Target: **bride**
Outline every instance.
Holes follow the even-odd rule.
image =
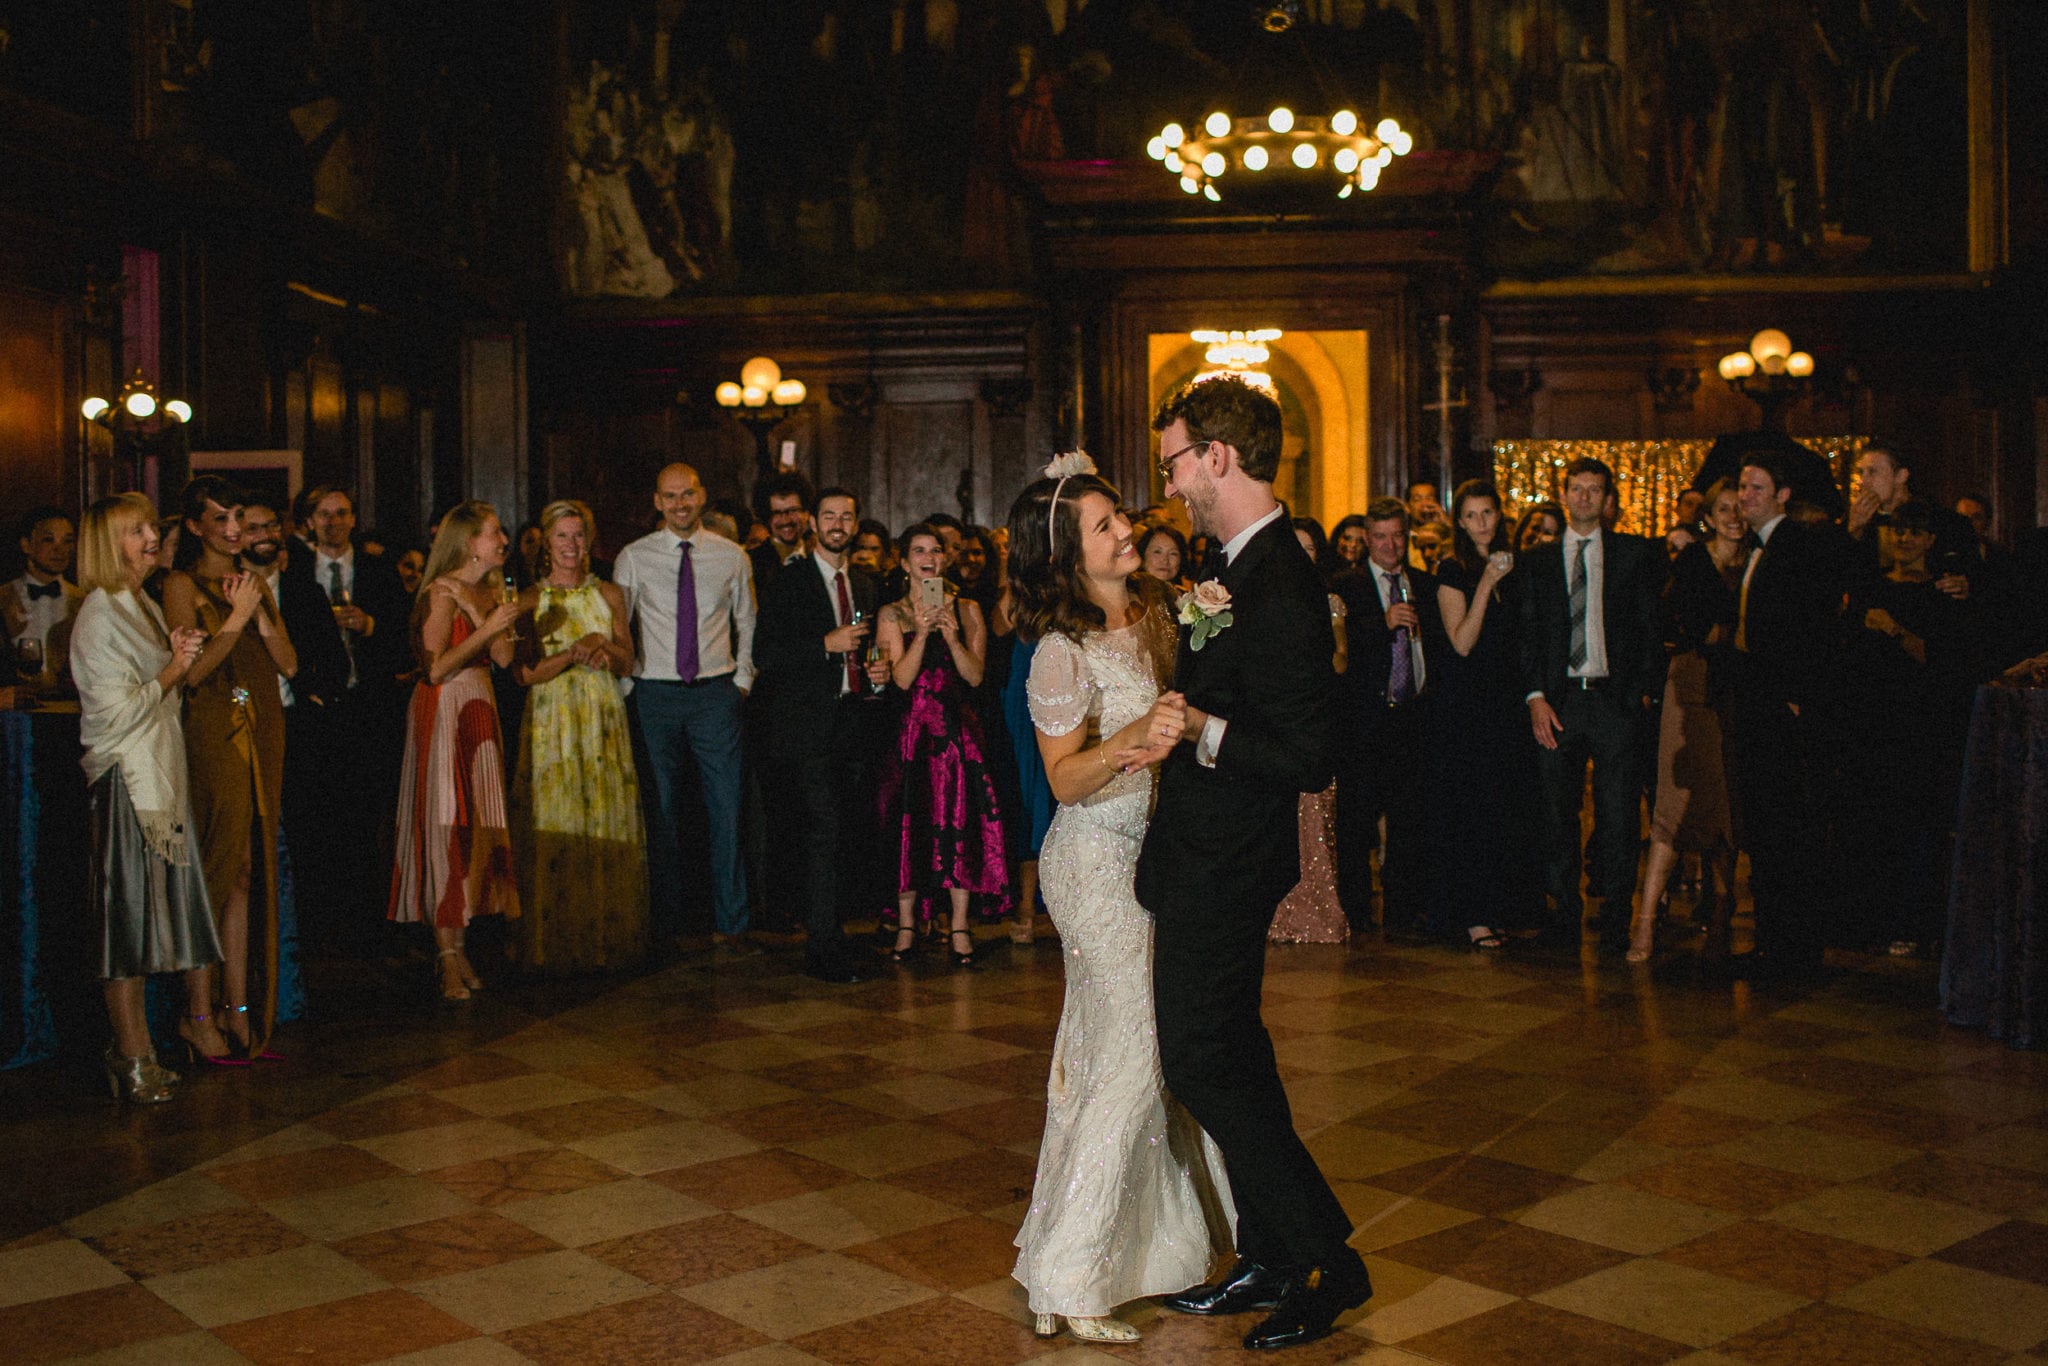
[[[1234,1217],[1213,1145],[1163,1091],[1152,1000],[1152,922],[1133,896],[1134,869],[1151,811],[1154,763],[1179,741],[1185,720],[1183,698],[1160,689],[1174,658],[1177,635],[1157,583],[1144,576],[1115,492],[1078,451],[1056,458],[1019,496],[1010,513],[1010,568],[1020,636],[1038,641],[1027,690],[1037,741],[1058,808],[1041,852],[1041,890],[1065,951],[1066,992],[1048,1083],[1048,1113],[1030,1208],[1016,1239],[1020,1254],[1013,1275],[1026,1288],[1040,1337],[1057,1335],[1063,1318],[1075,1337],[1100,1342],[1136,1342],[1138,1330],[1111,1315],[1121,1303],[1176,1291],[1205,1279],[1215,1252],[1230,1247]]]

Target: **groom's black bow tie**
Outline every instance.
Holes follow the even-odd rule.
[[[61,580],[54,580],[40,585],[24,580],[25,596],[32,602],[39,599],[57,599],[62,595],[63,584]]]

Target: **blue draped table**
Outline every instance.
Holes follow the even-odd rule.
[[[75,703],[0,714],[0,794],[4,794],[4,821],[0,821],[0,1070],[68,1055],[90,1059],[105,1039],[105,1015],[98,983],[100,917],[88,907],[89,814]],[[289,856],[281,848],[279,1020],[292,1020],[303,1012]],[[149,990],[153,1030],[166,1045],[179,1005],[175,988],[152,978]]]
[[[92,969],[93,937],[85,917],[88,828],[85,780],[80,764],[78,708],[74,705],[0,713],[0,738],[4,738],[4,772],[0,772],[6,819],[0,833],[0,1067],[14,1067],[56,1056],[60,1039],[83,1032],[87,1041],[104,1036],[104,1016]]]
[[[1951,1024],[1983,1030],[2019,1049],[2048,1043],[2048,911],[2041,899],[2048,890],[2048,690],[1987,686],[1978,688],[1969,734],[1957,821],[1946,940],[1941,973],[1941,1008]]]

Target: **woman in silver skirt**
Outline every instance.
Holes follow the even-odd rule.
[[[172,971],[184,974],[188,1012],[179,1034],[201,1053],[226,1053],[225,1043],[210,1018],[211,966],[222,959],[193,834],[182,726],[180,684],[204,643],[202,631],[168,629],[160,610],[140,589],[159,563],[156,510],[146,497],[132,493],[101,499],[86,512],[79,534],[79,582],[89,593],[75,620],[71,664],[81,703],[81,737],[90,796],[93,855],[89,892],[103,919],[102,979],[113,1035],[105,1059],[111,1093],[144,1104],[170,1100],[178,1076],[157,1064],[144,1016],[144,975]]]

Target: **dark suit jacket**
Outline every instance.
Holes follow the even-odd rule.
[[[763,585],[757,584],[760,599],[753,653],[760,673],[756,694],[762,699],[777,746],[820,738],[822,719],[837,701],[844,676],[844,656],[826,653],[821,639],[838,625],[833,598],[810,553],[790,560]],[[874,620],[879,596],[874,577],[863,568],[848,565],[848,586],[853,608]]]
[[[1394,633],[1388,629],[1378,590],[1378,568],[1367,559],[1358,568],[1339,575],[1333,586],[1346,605],[1347,671],[1339,677],[1340,718],[1336,740],[1340,754],[1355,757],[1384,730],[1397,710],[1387,705]],[[1410,596],[1421,622],[1420,636],[1424,650],[1423,689],[1405,706],[1422,706],[1449,649],[1442,622],[1435,577],[1427,572],[1406,568]]]
[[[1604,636],[1611,688],[1628,697],[1653,697],[1661,692],[1664,666],[1662,593],[1670,565],[1661,542],[1602,530],[1601,537]],[[1554,707],[1568,686],[1571,627],[1563,539],[1528,552],[1514,572],[1521,586],[1521,649],[1525,691],[1542,691]]]
[[[302,543],[294,543],[280,578],[280,612],[299,658],[299,672],[292,681],[296,697],[323,703],[346,692],[350,661],[341,630],[333,618],[325,585],[318,582],[315,572],[316,553]],[[358,546],[355,552],[353,602],[375,620],[374,633],[356,642],[355,657],[358,686],[384,692],[395,686],[396,676],[413,668],[409,621],[412,602],[387,557],[370,554]]]
[[[757,603],[764,600],[768,587],[785,563],[793,564],[810,559],[809,552],[803,552],[787,561],[782,560],[772,538],[748,551]]]
[[[1750,578],[1743,634],[1747,652],[1740,657],[1738,679],[1746,699],[1774,707],[1789,703],[1804,707],[1828,692],[1829,666],[1836,645],[1843,583],[1841,536],[1833,527],[1813,528],[1787,517],[1776,526],[1760,554]]]
[[[1255,534],[1238,557],[1216,575],[1231,592],[1233,623],[1193,652],[1184,627],[1175,684],[1193,705],[1228,721],[1214,769],[1196,762],[1194,737],[1178,746],[1162,767],[1157,808],[1141,853],[1135,882],[1138,900],[1155,915],[1179,914],[1207,906],[1225,914],[1270,912],[1299,878],[1297,804],[1299,793],[1321,791],[1331,779],[1330,738],[1336,682],[1327,591],[1284,516]]]

